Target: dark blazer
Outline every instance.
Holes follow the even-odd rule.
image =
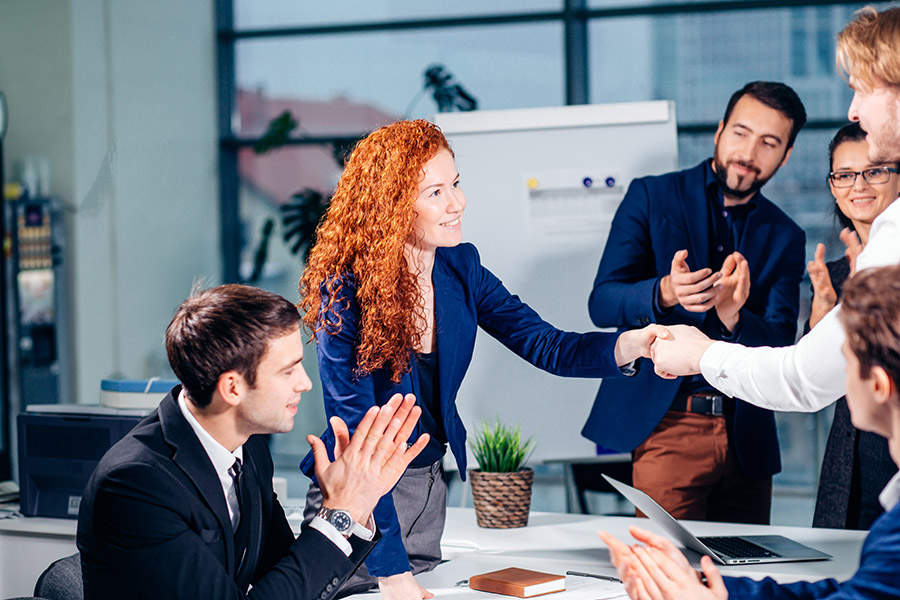
[[[730,596],[734,600],[764,599],[769,600],[799,600],[825,598],[836,600],[855,600],[892,599],[900,597],[900,503],[884,514],[873,525],[863,544],[858,571],[849,580],[842,582],[830,579],[813,582],[803,582],[780,584],[768,577],[760,581],[747,578],[723,577]]]
[[[890,455],[887,440],[878,434],[859,430],[853,426],[846,398],[840,398],[835,405],[835,411],[822,462],[813,523],[814,527],[857,529],[866,530],[884,512],[878,498],[880,492],[898,470]],[[826,263],[834,291],[840,300],[843,285],[850,274],[849,261],[844,257]],[[810,330],[808,320],[804,328],[804,334]]]
[[[541,369],[557,375],[571,377],[603,377],[621,374],[615,362],[614,351],[617,334],[597,332],[582,334],[562,331],[543,321],[537,313],[505,288],[499,279],[481,265],[477,249],[466,242],[455,247],[437,249],[433,271],[436,337],[441,415],[448,442],[464,480],[466,469],[466,430],[458,414],[455,402],[458,391],[471,360],[477,331],[480,327],[519,356]],[[403,375],[399,383],[392,382],[390,369],[382,369],[363,377],[356,376],[356,345],[360,312],[355,296],[356,285],[352,277],[346,276],[336,305],[346,304],[347,308],[341,314],[341,330],[335,335],[320,332],[317,336],[317,349],[327,417],[339,415],[353,430],[371,406],[384,404],[396,393],[418,393],[419,385],[415,354],[411,352],[412,368]],[[375,508],[375,520],[384,537],[365,562],[372,576],[387,576],[410,570],[409,562],[403,545],[392,497],[386,494]],[[300,467],[309,476],[313,476],[312,457],[309,453]],[[321,436],[330,450],[334,441],[330,428]]]
[[[238,573],[234,548],[234,535],[221,483],[204,448],[176,403],[180,386],[175,387],[155,411],[105,454],[87,484],[80,508],[76,543],[81,554],[85,599],[140,598],[226,599],[243,597],[252,582],[252,598],[329,599],[375,544],[351,537],[354,550],[350,558],[316,529],[307,528],[295,539],[272,487],[273,463],[263,437],[252,436],[243,447],[243,476],[246,482],[243,518],[251,518],[247,555]]]
[[[727,339],[714,309],[703,313],[688,312],[679,305],[658,316],[655,306],[659,280],[670,272],[672,259],[677,250],[688,249],[687,262],[691,270],[707,267],[717,270],[721,265],[707,263],[712,253],[710,204],[707,195],[718,190],[708,160],[693,169],[633,180],[616,213],[589,300],[590,317],[597,326],[630,329],[653,323],[695,325],[714,339]],[[750,295],[740,313],[740,321],[729,340],[748,346],[781,346],[793,344],[797,329],[799,286],[805,267],[805,234],[786,214],[759,193],[754,199],[756,206],[747,216],[745,232],[737,249],[747,259],[751,276]],[[652,368],[644,368],[634,378],[603,381],[582,435],[600,444],[619,451],[631,451],[647,438],[665,415],[681,384],[681,378],[669,381],[655,375]],[[732,425],[736,453],[744,472],[753,477],[768,476],[780,470],[780,457],[773,413],[738,401]]]

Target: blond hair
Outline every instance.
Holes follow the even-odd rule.
[[[900,6],[879,12],[872,5],[857,11],[857,17],[838,34],[837,47],[837,66],[839,71],[853,77],[863,88],[871,88],[886,84],[900,87]]]

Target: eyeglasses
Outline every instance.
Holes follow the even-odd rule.
[[[858,175],[862,175],[864,179],[867,183],[875,185],[885,183],[889,181],[892,173],[900,173],[897,168],[885,167],[874,167],[861,171],[838,171],[830,172],[828,177],[832,185],[837,188],[851,188],[855,183]]]

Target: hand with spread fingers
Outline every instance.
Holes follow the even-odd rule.
[[[813,295],[809,323],[811,329],[837,304],[837,295],[832,283],[825,260],[825,244],[818,243],[816,249],[814,260],[808,262],[808,271],[813,289]]]
[[[351,439],[347,426],[340,417],[332,417],[330,421],[335,437],[335,460],[330,462],[324,443],[316,436],[308,436],[307,440],[313,448],[316,475],[323,494],[323,506],[345,510],[359,523],[367,523],[378,500],[393,488],[410,463],[426,445],[429,438],[428,434],[421,435],[415,443],[408,447],[407,442],[421,414],[414,395],[395,394],[384,406],[370,408],[363,418]]]
[[[631,600],[724,600],[729,597],[721,575],[709,557],[705,555],[700,561],[707,583],[703,583],[686,558],[670,540],[637,527],[632,527],[628,530],[639,543],[632,546],[627,545],[605,532],[599,532],[600,537],[610,549],[611,558]]]

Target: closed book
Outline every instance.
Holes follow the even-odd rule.
[[[546,573],[512,567],[500,570],[473,576],[469,578],[469,589],[526,598],[565,590],[565,576]]]

